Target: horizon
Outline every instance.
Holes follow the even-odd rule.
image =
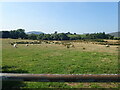
[[[26,32],[25,30],[25,33],[32,32],[41,32],[45,34],[53,34],[55,32],[51,33],[45,33],[41,31],[28,31]],[[74,32],[72,34],[76,33],[77,34],[87,34],[89,33],[78,33]],[[97,33],[104,33],[102,32],[94,32],[90,33],[89,34]],[[56,32],[59,33],[69,33],[67,32]],[[116,33],[114,32],[109,32],[112,33]],[[105,32],[105,34],[109,34],[107,33]],[[117,31],[115,32],[120,32],[118,31]],[[71,33],[71,32],[70,31],[70,33]]]
[[[103,32],[91,32],[91,33],[76,33],[76,32],[73,32],[73,33],[69,32],[72,34],[76,33],[76,34],[94,34],[94,33],[103,33]],[[25,33],[29,33],[29,32],[40,32],[45,34],[53,34],[54,32],[53,33],[45,33],[41,31],[25,31]],[[120,32],[120,31],[116,31],[116,32],[109,32],[109,33],[107,33],[105,32],[105,34],[109,34],[109,33],[116,33],[116,32]],[[0,31],[12,31],[12,30],[0,30]],[[59,32],[57,31],[57,33],[68,33],[68,32]],[[14,28],[13,30],[15,30]],[[21,29],[21,28],[18,28]],[[16,29],[17,30],[17,29]],[[25,30],[25,29],[24,30]],[[56,32],[56,31],[55,31]]]
[[[60,33],[65,32],[77,33],[78,34],[87,33],[106,32],[104,33],[118,32],[118,2],[20,2],[3,2],[5,3],[0,3],[2,15],[0,17],[1,21],[0,22],[1,23],[0,30],[15,30],[21,28],[21,29],[25,29],[26,32],[33,31],[40,31],[46,33],[53,33],[56,31]]]

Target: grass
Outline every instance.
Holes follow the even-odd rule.
[[[118,73],[118,56],[116,47],[109,47],[109,49],[105,47],[99,45],[87,44],[82,43],[78,44],[74,43],[75,47],[76,48],[71,48],[67,49],[65,46],[59,45],[54,45],[56,44],[51,45],[47,44],[35,45],[30,45],[27,47],[24,46],[26,45],[18,45],[18,48],[12,48],[14,47],[7,43],[11,41],[18,41],[20,40],[7,39],[3,39],[2,48],[2,65],[3,69],[2,70],[3,72],[20,73],[24,73],[43,74],[114,74]],[[85,87],[85,86],[79,83],[76,87],[76,85],[71,86],[71,85],[65,83],[51,82],[22,82],[27,86],[21,87],[24,88],[66,88]],[[90,87],[92,88],[101,87],[101,86],[94,84],[91,86]],[[85,49],[84,51],[81,47],[84,47]],[[99,50],[100,48],[105,50]],[[114,86],[112,87],[116,87],[118,86]],[[111,51],[114,50],[113,52]]]

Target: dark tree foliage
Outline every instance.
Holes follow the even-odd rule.
[[[2,34],[2,38],[10,38],[10,32],[8,31],[3,31],[1,32],[0,33],[1,36]]]
[[[64,33],[59,33],[58,36],[59,36],[59,40],[69,40],[69,37]]]
[[[18,30],[14,30],[10,31],[11,38],[16,39],[20,38],[23,39],[27,38],[27,34],[26,36],[25,31],[24,29],[16,29]]]
[[[52,41],[53,40],[60,40],[60,39],[59,35],[55,33],[56,34],[51,34]]]
[[[35,40],[37,40],[37,36],[39,35],[33,34],[29,34],[28,37],[28,39]]]
[[[42,36],[42,40],[51,40],[52,39],[50,34],[45,34],[43,38]]]
[[[18,36],[18,32],[15,30],[11,30],[10,33],[10,38],[14,39],[18,39],[19,37]]]
[[[81,38],[81,36],[79,35],[73,35],[69,36],[69,39],[72,40],[80,40]]]
[[[82,35],[74,33],[75,34],[69,33],[71,32],[63,33],[58,33],[56,30],[55,33],[51,34],[43,34],[45,33],[41,34],[37,35],[38,34],[26,34],[24,29],[16,29],[18,30],[5,31],[1,31],[0,34],[2,37],[2,38],[6,38],[19,39],[17,38],[25,39],[40,40],[73,40],[88,39],[120,39],[118,38],[113,38],[115,37],[108,34],[105,34],[105,32],[101,33],[95,33],[89,34],[89,33],[83,36],[85,37],[82,37]]]
[[[27,34],[26,36],[25,31],[24,29],[16,29],[18,30],[5,31],[0,32],[1,34],[2,32],[2,38],[9,38],[16,39],[20,38],[23,39],[27,38]]]
[[[105,32],[102,33],[98,33],[88,34],[87,33],[84,39],[113,39],[115,37],[108,34],[105,34]]]
[[[2,31],[0,31],[0,38],[2,38]]]
[[[37,36],[38,41],[39,40],[42,40],[44,36],[44,33],[40,34]]]
[[[16,33],[17,31],[18,33],[18,38],[25,39],[26,37],[25,30],[23,29],[17,29]]]
[[[65,33],[68,35],[72,35],[73,34],[69,32]]]

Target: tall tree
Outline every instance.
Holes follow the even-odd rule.
[[[8,31],[2,31],[1,33],[0,31],[2,38],[10,38],[10,32]]]
[[[28,39],[37,40],[37,36],[39,35],[33,34],[29,34],[28,37]]]
[[[69,40],[69,37],[64,33],[60,33],[58,34],[60,38],[60,40]]]
[[[25,39],[26,37],[25,30],[23,29],[17,29],[16,31],[18,34],[18,38]]]

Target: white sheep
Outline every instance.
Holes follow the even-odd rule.
[[[27,47],[28,45],[29,44],[24,45]]]
[[[70,47],[74,47],[74,45],[70,45]]]
[[[111,47],[108,45],[106,45],[106,47]]]
[[[16,42],[13,46],[13,47],[17,48],[17,44]]]

